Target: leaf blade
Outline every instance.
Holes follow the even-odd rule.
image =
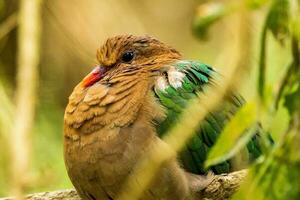
[[[254,131],[257,127],[252,125],[256,124],[256,106],[254,102],[248,102],[238,111],[226,125],[219,137],[216,143],[212,148],[208,155],[205,165],[207,167],[223,162],[231,157],[243,147],[244,147],[249,140],[253,135],[255,131]],[[252,126],[254,127],[250,128]]]

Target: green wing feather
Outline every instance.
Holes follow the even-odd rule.
[[[177,71],[184,73],[185,75],[182,80],[181,87],[174,88],[170,85],[163,89],[159,89],[155,88],[154,92],[162,105],[166,108],[167,113],[167,117],[162,121],[157,122],[156,128],[159,135],[161,137],[176,123],[179,116],[187,104],[189,99],[196,97],[199,92],[204,92],[212,85],[216,85],[220,75],[211,67],[203,63],[194,61],[179,61],[173,65]],[[179,157],[184,168],[188,171],[197,174],[203,174],[207,172],[204,168],[204,161],[206,160],[207,154],[216,141],[223,128],[228,121],[243,104],[244,102],[243,98],[237,94],[229,94],[224,103],[218,108],[215,111],[208,114],[203,122],[199,123],[199,128],[195,132],[194,136],[188,142],[185,147],[180,153]],[[258,157],[261,153],[259,142],[259,136],[257,133],[248,144],[246,148],[248,155],[249,161]],[[218,174],[229,172],[233,170],[231,159],[208,169]]]

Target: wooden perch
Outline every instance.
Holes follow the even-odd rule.
[[[229,174],[223,174],[214,176],[212,181],[208,186],[203,189],[199,191],[199,199],[212,200],[219,200],[226,199],[233,195],[237,190],[245,178],[247,174],[247,170],[240,170],[242,171],[233,172]]]
[[[213,176],[211,181],[208,186],[203,189],[199,190],[198,195],[199,193],[199,199],[210,200],[219,200],[226,199],[232,195],[236,191],[247,174],[246,170],[239,171],[228,174],[217,175]],[[69,189],[67,190],[62,190],[50,192],[37,193],[29,195],[25,198],[28,200],[81,200],[77,193],[74,189]],[[11,197],[5,198],[0,198],[0,200],[10,200],[15,199]]]

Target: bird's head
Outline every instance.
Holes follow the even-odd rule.
[[[152,37],[148,36],[120,35],[107,39],[105,43],[98,49],[97,54],[97,59],[99,64],[82,82],[83,86],[87,87],[103,79],[108,80],[125,73],[134,72],[144,72],[150,76],[157,74],[163,73],[165,66],[181,58],[180,53],[173,48],[167,45]]]

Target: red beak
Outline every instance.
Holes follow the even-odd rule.
[[[100,80],[104,77],[106,72],[107,72],[107,69],[104,67],[100,66],[96,66],[83,80],[81,84],[82,84],[83,87],[88,87],[94,84]]]

